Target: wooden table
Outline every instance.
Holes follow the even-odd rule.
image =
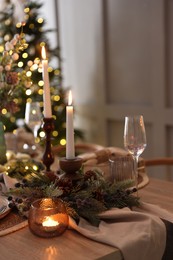
[[[173,213],[173,182],[163,181],[165,180],[154,179],[150,178],[150,182],[149,183],[145,188],[140,190],[139,193],[140,198],[144,201],[150,203],[157,205]]]
[[[117,260],[122,259],[121,253],[118,249],[99,243],[90,240],[71,230],[66,231],[62,236],[54,238],[48,239],[43,238],[39,238],[35,236],[29,231],[28,227],[25,228],[0,238],[0,260],[17,260],[21,259],[28,260],[83,260],[92,260],[96,259],[105,260]],[[173,183],[155,179],[151,179],[149,185],[143,189],[140,190],[139,194],[142,200],[147,202],[156,204],[160,206],[173,212]]]

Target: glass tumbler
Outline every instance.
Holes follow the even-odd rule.
[[[135,182],[134,168],[133,159],[131,156],[127,155],[128,156],[113,156],[109,159],[110,167],[110,177],[112,181],[117,181],[115,182],[127,180],[129,179]]]

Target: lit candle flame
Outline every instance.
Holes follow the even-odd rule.
[[[46,217],[46,219],[47,220],[43,221],[42,226],[47,227],[55,227],[59,225],[59,222],[54,220],[50,217]]]
[[[68,105],[71,106],[72,104],[72,93],[70,89],[69,94],[68,101]]]
[[[42,46],[42,59],[46,60],[46,53],[45,46]]]

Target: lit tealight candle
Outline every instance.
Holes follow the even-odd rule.
[[[72,99],[72,95],[71,91],[69,91],[68,106],[66,108],[66,159],[74,159],[75,157],[74,140],[74,134],[73,117],[73,112]]]
[[[43,111],[45,119],[46,118],[51,118],[52,116],[51,102],[50,95],[50,87],[49,83],[48,66],[48,60],[46,58],[46,51],[44,46],[42,46],[42,73],[44,84],[44,91],[43,95],[44,107],[44,111]]]
[[[60,222],[56,221],[50,217],[46,217],[44,221],[42,223],[43,228],[44,227],[46,231],[55,231],[57,228],[59,224],[59,223]]]
[[[65,205],[64,204],[60,199],[56,198],[52,199],[53,198],[40,198],[42,199],[35,200],[31,205],[30,210],[29,208],[28,220],[29,228],[31,232],[38,236],[47,238],[61,235],[68,227],[69,220]]]

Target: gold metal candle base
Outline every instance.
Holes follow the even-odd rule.
[[[83,158],[76,157],[73,159],[68,159],[64,157],[62,158],[61,158],[59,162],[60,168],[62,170],[67,174],[69,174],[73,175],[81,168],[83,160],[81,159]]]

